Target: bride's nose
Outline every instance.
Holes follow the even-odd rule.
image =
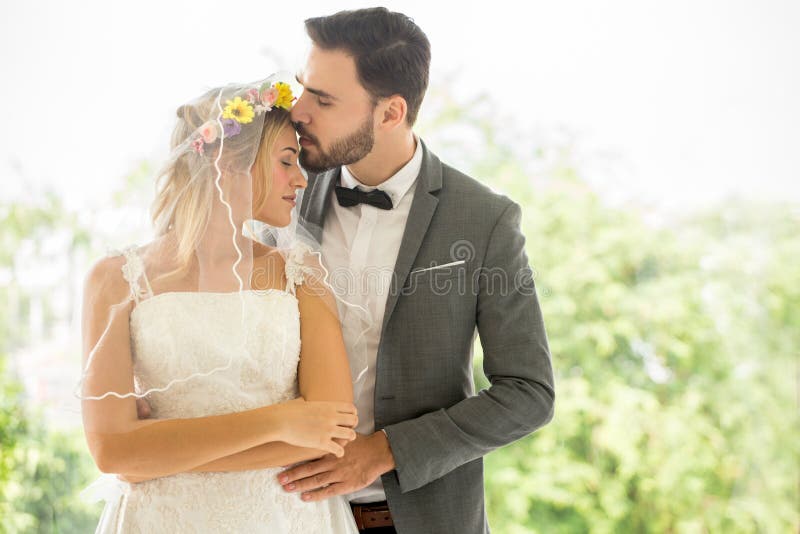
[[[291,183],[293,187],[300,189],[305,189],[307,186],[307,180],[301,170],[297,169]]]

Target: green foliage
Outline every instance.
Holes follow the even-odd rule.
[[[5,359],[0,356],[0,533],[68,533],[93,531],[97,518],[97,510],[77,500],[77,493],[98,473],[87,454],[81,430],[77,429],[65,432],[49,431],[38,413],[32,413],[24,406],[22,388],[5,367]]]
[[[13,519],[14,513],[11,502],[14,495],[14,488],[10,486],[9,482],[14,474],[16,464],[14,456],[20,445],[21,438],[27,434],[27,423],[19,400],[22,387],[16,382],[9,379],[4,360],[0,358],[0,519],[0,527],[5,531],[9,530],[4,524]]]
[[[800,253],[797,211],[790,206],[733,202],[719,206],[700,216],[655,227],[633,207],[611,208],[573,177],[577,172],[570,168],[551,171],[555,179],[538,188],[519,175],[511,195],[524,205],[524,230],[547,327],[557,378],[556,416],[550,426],[487,457],[487,495],[492,526],[499,532],[788,532],[798,524],[799,424],[796,401],[800,324],[800,272],[796,267]]]
[[[24,308],[29,296],[13,281],[0,287],[0,394],[0,532],[21,533],[92,532],[96,523],[97,512],[78,501],[76,495],[97,473],[87,454],[80,429],[62,432],[50,431],[41,416],[32,408],[25,405],[24,391],[6,364],[8,350],[25,342],[27,333],[23,324],[12,322],[11,301]],[[76,225],[75,217],[64,212],[57,197],[48,194],[38,206],[20,205],[0,206],[0,271],[15,269],[15,252],[26,243],[37,243],[58,228],[70,230],[70,247],[79,246],[87,234]]]
[[[800,524],[798,484],[800,477],[800,421],[797,401],[800,358],[800,209],[795,205],[731,199],[691,217],[676,217],[661,223],[640,205],[612,206],[588,186],[579,154],[567,133],[537,144],[536,132],[524,131],[513,117],[494,116],[491,106],[460,104],[446,91],[432,91],[427,104],[436,119],[423,126],[424,136],[443,158],[515,199],[523,208],[523,229],[547,328],[556,376],[556,407],[554,420],[539,432],[486,456],[486,493],[492,530],[502,533],[794,532]],[[487,387],[479,356],[476,360],[476,387]],[[463,147],[436,137],[470,139]]]
[[[28,425],[37,425],[30,432],[17,434],[15,446],[3,460],[12,470],[4,474],[0,482],[3,492],[0,511],[0,532],[27,533],[65,533],[92,532],[96,526],[98,515],[97,507],[81,502],[76,495],[98,474],[86,450],[82,434],[79,430],[64,432],[48,431],[39,417],[27,415]]]

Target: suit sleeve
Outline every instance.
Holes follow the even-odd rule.
[[[527,435],[546,424],[552,419],[554,406],[554,380],[549,349],[543,320],[524,246],[526,241],[520,229],[521,209],[516,203],[511,202],[500,215],[490,235],[483,268],[488,275],[479,277],[476,323],[484,353],[483,369],[492,386],[456,404],[385,428],[393,452],[400,489],[404,493],[421,487],[439,478],[460,466]]]

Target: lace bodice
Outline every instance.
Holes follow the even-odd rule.
[[[155,390],[147,395],[154,418],[190,418],[231,413],[285,401],[298,396],[297,374],[300,352],[300,318],[294,287],[304,281],[303,251],[296,250],[286,256],[286,274],[289,284],[285,290],[252,290],[241,293],[173,292],[153,295],[140,259],[133,248],[122,252],[126,259],[123,274],[131,287],[131,298],[137,302],[130,316],[131,343],[137,391]],[[106,476],[91,489],[108,502],[98,527],[98,532],[255,532],[350,533],[356,531],[347,503],[341,498],[318,503],[303,503],[298,495],[286,494],[275,480],[280,468],[249,471],[216,473],[184,473],[134,485],[125,484]]]
[[[156,418],[183,418],[225,414],[277,403],[297,397],[297,370],[300,348],[299,314],[294,287],[303,283],[308,246],[298,245],[287,252],[285,261],[286,289],[248,290],[240,293],[170,292],[154,295],[142,260],[134,246],[119,252],[126,258],[121,272],[131,287],[131,298],[137,303],[130,317],[131,344],[137,392],[153,391],[146,396]]]
[[[237,293],[164,293],[140,302],[133,310],[130,321],[134,369],[137,388],[140,392],[157,389],[147,396],[155,418],[183,418],[225,414],[277,403],[297,397],[297,369],[300,351],[300,327],[297,301],[292,294],[278,290]],[[179,380],[163,391],[158,391],[174,380]],[[242,308],[246,311],[242,321]]]

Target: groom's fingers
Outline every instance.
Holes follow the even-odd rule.
[[[278,477],[279,482],[284,485],[324,472],[330,471],[334,465],[336,458],[324,457],[323,458],[294,467],[279,474]]]
[[[327,471],[297,481],[284,486],[284,490],[294,493],[306,492],[323,488],[332,484],[342,482],[334,472]]]
[[[301,495],[302,500],[306,502],[311,502],[324,500],[339,495],[343,495],[349,493],[348,487],[343,483],[334,483],[329,486],[312,491],[306,492]]]

